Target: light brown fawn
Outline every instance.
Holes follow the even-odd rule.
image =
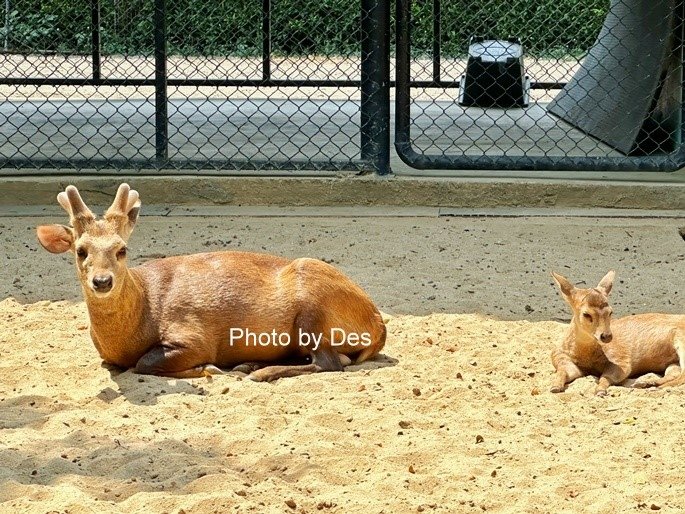
[[[370,359],[384,347],[386,328],[378,310],[363,290],[334,267],[320,260],[305,258],[291,260],[269,255],[228,251],[179,256],[153,260],[132,268],[127,267],[127,242],[137,220],[141,204],[138,193],[121,183],[113,203],[99,221],[83,201],[76,187],[70,186],[56,198],[70,216],[71,226],[51,225],[37,227],[38,240],[51,253],[73,252],[90,319],[90,333],[95,346],[104,361],[122,368],[134,368],[135,372],[179,378],[190,378],[222,373],[221,367],[252,373],[247,377],[257,382],[324,371],[341,371],[345,365]],[[311,364],[277,365],[259,368],[264,364],[304,358],[311,357]]]
[[[614,271],[609,271],[595,289],[578,289],[560,274],[551,273],[560,289],[562,296],[572,309],[573,315],[569,329],[560,346],[552,352],[552,361],[557,373],[551,392],[563,392],[567,384],[580,377],[590,375],[599,377],[595,393],[600,396],[606,395],[608,386],[623,383],[630,377],[636,377],[650,373],[665,374],[661,378],[654,380],[635,381],[633,387],[673,386],[685,383],[685,319],[685,315],[651,314],[640,314],[612,320],[612,309],[608,301],[615,275]]]

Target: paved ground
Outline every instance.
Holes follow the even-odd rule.
[[[504,319],[567,319],[566,307],[553,286],[549,273],[551,269],[593,286],[610,267],[616,269],[619,278],[613,296],[617,315],[646,311],[682,312],[684,307],[685,243],[676,230],[685,224],[684,213],[650,213],[670,216],[662,218],[626,218],[604,217],[614,211],[577,212],[575,216],[544,217],[468,217],[439,215],[439,209],[389,210],[381,217],[381,209],[356,209],[312,216],[313,210],[267,211],[243,208],[185,208],[172,211],[151,207],[146,212],[167,213],[163,216],[145,215],[145,205],[142,218],[130,244],[132,264],[160,256],[225,249],[274,253],[291,257],[310,256],[333,262],[366,288],[382,309],[392,313],[426,314],[433,312],[465,313],[478,312]],[[4,250],[0,286],[0,298],[13,296],[22,302],[81,298],[71,255],[55,256],[40,249],[35,237],[36,224],[68,221],[53,205],[46,214],[18,217],[0,217],[0,241]],[[509,216],[518,211],[498,211]],[[635,211],[634,215],[651,215]]]
[[[169,158],[175,161],[220,162],[230,160],[300,160],[350,162],[360,159],[360,109],[358,100],[207,99],[171,99],[169,105]],[[139,162],[154,159],[155,117],[153,100],[66,100],[7,101],[0,103],[0,156],[9,159],[61,160],[74,159],[131,159]],[[610,148],[546,112],[544,104],[533,104],[527,109],[489,109],[460,107],[455,101],[421,102],[412,104],[412,141],[418,151],[430,155],[440,155],[581,156],[622,156]],[[392,167],[396,172],[409,170],[392,148]]]
[[[190,86],[169,87],[169,156],[179,167],[218,166],[227,160],[242,162],[252,160],[335,162],[352,170],[360,157],[360,91],[356,88],[273,88]],[[88,159],[96,156],[119,160],[136,160],[140,166],[154,157],[154,91],[153,87],[121,86],[29,86],[7,85],[0,87],[4,100],[0,105],[0,158],[35,161]],[[492,155],[527,156],[621,156],[616,151],[546,112],[546,105],[556,94],[557,90],[532,89],[529,109],[497,109],[461,108],[457,102],[458,88],[412,88],[411,141],[417,152],[431,156]],[[32,55],[12,55],[0,62],[0,72],[9,77],[87,78],[93,70],[88,56]],[[359,58],[308,56],[273,59],[273,79],[359,79]],[[168,65],[170,78],[231,78],[260,79],[262,60],[246,58],[185,58],[171,56]],[[102,56],[103,78],[150,78],[155,74],[152,56]],[[566,83],[580,66],[577,59],[527,59],[526,71],[533,81]],[[442,80],[459,80],[467,65],[464,59],[442,59]],[[432,79],[432,62],[415,58],[411,64],[411,77],[419,81]],[[432,174],[406,166],[391,147],[391,165],[394,173]],[[17,170],[0,170],[0,174],[17,174]],[[395,72],[394,58],[391,62],[391,77]],[[464,175],[453,169],[446,174]]]

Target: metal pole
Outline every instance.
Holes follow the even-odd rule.
[[[441,0],[433,0],[433,53],[432,57],[433,59],[433,80],[436,84],[440,82],[441,72]]]
[[[390,111],[389,106],[390,96],[389,35],[390,13],[389,0],[361,0],[361,106],[360,119],[361,125],[360,136],[361,158],[371,162],[373,167],[378,174],[390,174]]]
[[[262,70],[263,80],[268,81],[271,77],[271,0],[263,0],[262,5]]]
[[[678,52],[680,59],[680,65],[678,70],[673,71],[680,74],[680,110],[679,117],[680,131],[676,135],[676,146],[678,153],[682,153],[682,151],[685,146],[685,53],[683,47],[685,43],[685,2],[679,1],[676,5],[675,21],[674,28],[675,33],[674,38],[674,46],[673,51]]]
[[[91,0],[91,29],[92,51],[92,78],[95,80],[101,80],[101,50],[100,27],[100,7],[99,0]]]
[[[410,0],[398,0],[396,8],[396,81],[395,96],[395,146],[400,157],[411,150],[410,139],[410,129],[411,125],[410,114],[411,103],[410,88]]]
[[[6,53],[9,49],[9,44],[10,22],[10,10],[11,6],[10,4],[10,0],[5,0],[5,25],[4,50]]]
[[[166,35],[166,9],[165,0],[155,0],[154,25],[154,40],[155,48],[154,52],[155,62],[155,138],[156,158],[158,166],[163,166],[168,159],[168,109],[167,86],[167,72],[166,68],[167,60]]]

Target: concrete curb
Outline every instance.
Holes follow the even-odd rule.
[[[147,218],[152,217],[175,218],[194,217],[213,218],[217,217],[238,218],[315,218],[352,219],[373,218],[377,219],[392,218],[433,218],[444,217],[467,218],[551,218],[624,219],[670,219],[685,221],[685,211],[672,210],[622,209],[592,208],[533,208],[527,207],[477,208],[429,207],[410,206],[406,207],[386,206],[317,206],[291,207],[269,206],[216,206],[194,205],[172,206],[144,204],[142,214]],[[59,205],[0,205],[0,219],[22,217],[48,219],[61,219],[66,215]],[[93,208],[98,214],[105,210],[106,206],[93,204]]]
[[[7,177],[0,179],[0,206],[22,206],[53,205],[57,194],[69,184],[77,185],[88,204],[108,206],[119,183],[125,180],[140,192],[144,204],[177,206],[182,205],[205,206],[278,206],[301,207],[330,206],[350,207],[363,206],[432,207],[447,207],[463,209],[534,208],[592,208],[685,211],[685,182],[637,182],[511,178],[458,178],[393,176],[388,178],[375,176],[304,177],[237,177],[160,176],[122,176],[107,177],[84,176],[72,177]]]

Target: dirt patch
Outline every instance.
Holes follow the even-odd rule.
[[[679,313],[683,311],[682,291],[685,272],[685,246],[674,230],[684,222],[678,219],[509,218],[329,218],[172,217],[147,216],[143,214],[129,244],[131,265],[152,258],[204,251],[225,250],[256,251],[291,257],[316,257],[333,263],[366,289],[381,309],[392,314],[477,313],[508,320],[568,320],[568,310],[553,284],[549,271],[556,270],[582,286],[593,285],[610,269],[615,269],[618,277],[611,297],[617,316],[649,311]],[[47,300],[82,300],[71,255],[51,255],[40,247],[34,233],[37,224],[67,222],[63,214],[29,218],[0,218],[0,242],[4,251],[0,280],[0,299],[12,296],[25,303]]]

